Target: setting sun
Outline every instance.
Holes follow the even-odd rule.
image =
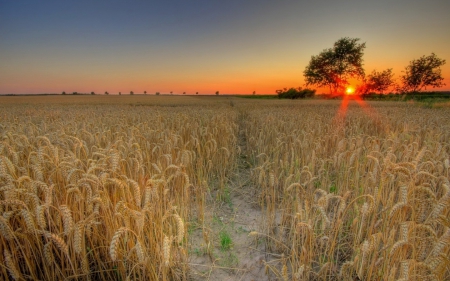
[[[354,88],[350,87],[347,87],[346,92],[347,95],[352,95],[354,92],[355,91]]]

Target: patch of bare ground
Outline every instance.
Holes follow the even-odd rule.
[[[244,134],[240,133],[239,138],[239,148],[241,152],[238,162],[236,171],[224,188],[209,193],[203,222],[194,221],[190,223],[189,229],[190,233],[189,257],[190,273],[191,280],[240,280],[244,281],[261,280],[271,280],[266,274],[265,270],[267,261],[272,260],[272,255],[266,251],[266,244],[262,236],[253,234],[263,233],[263,214],[258,203],[259,192],[250,182],[251,165],[248,160],[247,148]]]

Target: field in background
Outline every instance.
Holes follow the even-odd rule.
[[[0,279],[71,280],[203,280],[211,279],[270,280],[448,280],[450,276],[449,263],[450,245],[450,138],[449,107],[429,108],[406,102],[347,102],[332,100],[257,100],[220,96],[202,97],[160,96],[69,96],[0,97]],[[262,259],[248,267],[247,259],[251,251],[263,252]],[[250,226],[236,215],[248,214],[256,222]],[[193,259],[205,256],[201,264],[194,264]],[[246,194],[245,200],[235,194]]]

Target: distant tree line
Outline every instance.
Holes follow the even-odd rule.
[[[97,94],[93,91],[89,92],[91,93],[72,92],[73,95],[85,95],[89,94],[91,95],[95,95]],[[110,94],[107,90],[106,92],[105,90],[104,95],[108,95]],[[134,91],[130,91],[129,93],[130,95],[134,95]],[[66,91],[64,91],[60,94],[65,95],[67,94]],[[155,91],[155,95],[160,95],[160,93],[158,90],[156,93]],[[219,95],[219,91],[217,91],[216,90],[215,95]],[[146,95],[147,95],[147,91],[143,91],[143,94]],[[186,91],[182,92],[183,95],[186,95]],[[173,95],[173,91],[170,91],[170,95]],[[118,95],[121,95],[121,92],[118,92]],[[200,93],[198,92],[194,93],[197,95]]]

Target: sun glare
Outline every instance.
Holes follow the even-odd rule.
[[[354,92],[355,91],[354,88],[350,87],[347,87],[346,92],[347,95],[352,95]]]

